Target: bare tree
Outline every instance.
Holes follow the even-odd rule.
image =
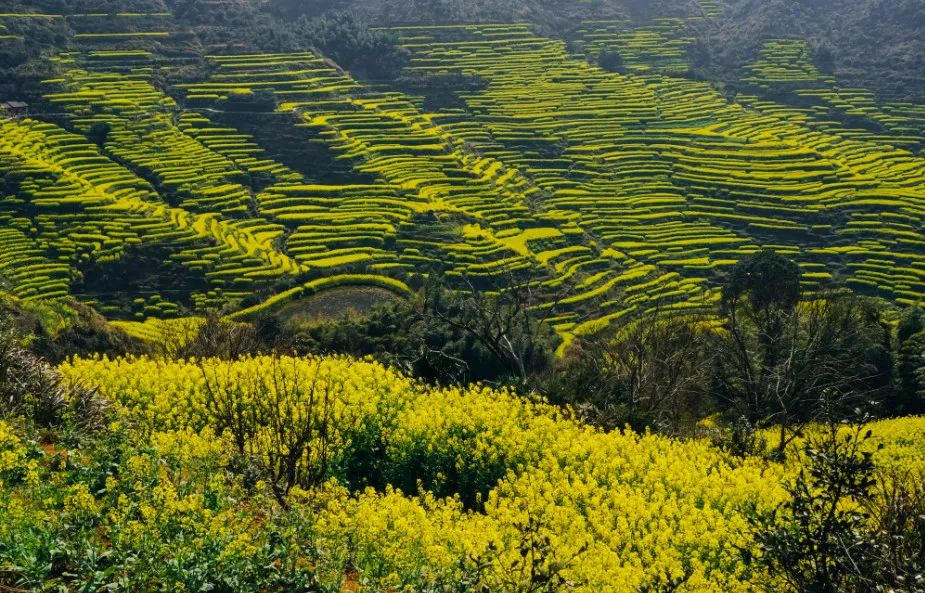
[[[203,378],[205,405],[209,423],[218,435],[227,434],[231,437],[237,455],[242,457],[252,454],[254,445],[259,429],[260,419],[256,406],[252,405],[254,393],[252,383],[239,380],[239,375],[229,366],[212,365],[203,359],[199,359],[199,369]]]
[[[287,373],[280,359],[274,357],[270,385],[258,381],[256,393],[261,422],[266,429],[266,449],[263,454],[274,494],[284,507],[284,498],[294,485],[310,488],[322,484],[328,474],[334,425],[333,421],[334,405],[342,387],[329,375],[323,375],[320,361],[316,361],[309,376],[302,375],[297,368],[298,360],[290,359],[292,367]]]
[[[311,363],[299,359],[272,357],[268,367],[259,375],[249,377],[227,370],[220,376],[218,368],[201,361],[200,368],[205,381],[206,405],[210,422],[217,432],[229,434],[239,457],[256,460],[274,496],[283,508],[288,508],[287,496],[293,487],[298,486],[308,489],[319,486],[328,477],[334,434],[334,406],[343,387],[338,380],[322,369],[323,361],[317,360]]]
[[[788,445],[801,434],[807,425],[817,421],[824,407],[820,403],[827,398],[837,400],[839,409],[850,410],[855,404],[880,397],[890,385],[889,331],[880,319],[878,308],[868,301],[847,293],[833,293],[786,307],[759,307],[745,299],[736,298],[727,302],[728,321],[722,330],[715,333],[717,358],[715,381],[716,392],[731,414],[742,418],[754,427],[776,426],[779,433],[777,455],[783,455]]]
[[[249,324],[227,320],[216,314],[209,314],[204,321],[190,320],[164,333],[160,347],[161,353],[174,358],[219,358],[232,361],[243,356],[255,354],[261,351],[261,343],[255,328]]]
[[[574,345],[567,359],[553,375],[552,381],[546,386],[553,398],[574,405],[589,422],[613,430],[628,425],[639,430],[649,428],[676,434],[682,434],[698,416],[697,412],[704,406],[705,389],[712,369],[708,319],[699,313],[666,310],[651,312],[607,332],[580,341]]]
[[[493,356],[495,360],[523,385],[527,385],[531,374],[548,364],[556,337],[548,321],[559,312],[562,300],[569,294],[567,290],[550,290],[534,279],[520,280],[511,273],[491,279],[490,290],[481,289],[468,277],[463,278],[466,290],[453,293],[444,289],[438,280],[432,281],[425,286],[418,313],[424,319],[443,324],[469,337]],[[464,362],[456,357],[457,362]]]

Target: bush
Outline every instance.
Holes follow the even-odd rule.
[[[872,450],[864,445],[872,435],[862,422],[852,426],[832,422],[819,434],[809,438],[804,448],[803,466],[797,477],[788,487],[790,499],[769,516],[752,516],[759,559],[773,575],[782,577],[789,591],[799,593],[919,593],[925,590],[925,482],[919,476],[886,475],[877,480]],[[752,560],[752,551],[745,551],[747,559]]]
[[[22,336],[11,327],[8,319],[0,318],[0,418],[19,418],[36,427],[47,429],[68,429],[82,432],[94,430],[104,426],[106,419],[106,402],[89,389],[79,386],[65,386],[58,371],[22,347]]]
[[[872,453],[861,449],[862,445],[872,435],[859,424],[846,434],[840,433],[838,424],[831,424],[820,438],[810,440],[805,447],[806,465],[788,488],[790,499],[770,516],[753,519],[756,529],[755,538],[760,560],[772,574],[781,576],[791,590],[800,593],[846,593],[850,591],[865,591],[864,583],[875,545],[871,534],[865,530],[866,518],[859,505],[870,500],[875,483]]]
[[[613,73],[621,73],[625,72],[625,64],[622,56],[618,50],[612,49],[603,49],[598,56],[598,65],[603,69]]]

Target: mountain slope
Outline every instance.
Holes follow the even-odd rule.
[[[169,318],[219,308],[253,315],[314,291],[344,284],[374,284],[403,295],[436,272],[452,287],[493,289],[530,280],[557,330],[566,337],[598,330],[612,321],[660,307],[698,308],[716,298],[716,286],[730,264],[761,248],[775,249],[800,262],[807,291],[840,284],[905,305],[921,302],[925,294],[925,260],[922,255],[925,110],[918,105],[879,101],[864,89],[848,88],[813,64],[810,43],[793,39],[767,40],[743,71],[735,101],[704,82],[690,80],[688,54],[698,43],[691,30],[707,22],[703,15],[636,25],[622,18],[579,23],[567,43],[522,24],[391,27],[369,33],[393,39],[407,59],[393,80],[364,81],[316,51],[259,52],[224,42],[220,53],[202,57],[201,41],[171,12],[112,17],[106,13],[0,16],[0,25],[28,19],[79,21],[83,31],[69,51],[52,55],[30,118],[9,112],[0,142],[0,270],[10,291],[23,299],[77,296],[118,319]],[[604,50],[621,56],[610,72],[595,65]]]
[[[849,86],[862,86],[875,91],[884,98],[925,100],[925,44],[920,33],[925,27],[925,4],[916,0],[735,0],[702,31],[702,37],[712,53],[714,64],[728,82],[735,79],[741,67],[753,60],[765,40],[784,37],[808,40],[817,51],[816,57]]]

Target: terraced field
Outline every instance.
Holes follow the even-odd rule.
[[[663,19],[639,28],[620,21],[588,21],[569,42],[539,36],[526,24],[394,28],[412,58],[403,74],[416,79],[441,81],[439,96],[389,83],[365,84],[317,53],[213,55],[206,58],[203,78],[166,85],[162,82],[187,64],[190,57],[164,53],[162,44],[179,35],[170,13],[153,1],[149,12],[125,14],[0,15],[0,27],[22,18],[88,20],[84,48],[55,57],[62,75],[45,82],[45,116],[3,119],[0,140],[0,275],[23,298],[58,298],[70,294],[95,303],[107,314],[137,321],[199,314],[211,307],[232,307],[242,318],[332,286],[369,283],[405,295],[426,274],[442,273],[449,286],[493,288],[512,282],[534,282],[559,332],[567,337],[597,330],[614,320],[658,307],[700,307],[716,298],[716,285],[725,270],[745,254],[771,247],[799,261],[808,291],[838,283],[903,304],[918,303],[925,297],[925,254],[921,239],[925,206],[925,105],[879,103],[863,89],[846,89],[812,65],[806,42],[771,39],[743,81],[751,91],[732,100],[705,83],[686,78],[690,22]],[[603,50],[618,52],[624,64],[619,74],[595,66]],[[271,123],[272,131],[257,138],[242,120],[252,117]],[[122,278],[119,291],[99,292],[102,279]],[[717,2],[703,2],[704,19],[721,8]],[[298,167],[283,164],[301,151],[306,155]]]
[[[178,42],[182,36],[173,15],[162,0],[133,0],[129,2],[102,2],[98,0],[76,0],[64,2],[60,0],[33,0],[35,1],[13,3],[12,8],[0,5],[0,47],[18,44],[27,45],[35,41],[29,37],[29,23],[40,22],[51,30],[57,30],[60,38],[66,30],[72,47],[103,54],[110,52],[135,51],[157,49],[171,43],[176,36]]]
[[[574,44],[576,49],[589,55],[592,59],[604,51],[618,52],[627,71],[634,73],[656,72],[682,74],[688,69],[687,53],[693,40],[689,35],[686,22],[681,19],[660,19],[653,24],[643,27],[634,27],[629,23],[621,21],[593,21],[585,23],[577,32]]]
[[[904,148],[921,154],[925,132],[925,106],[907,103],[878,102],[872,92],[865,89],[841,87],[836,79],[819,71],[811,62],[811,51],[806,41],[790,39],[766,41],[760,60],[748,68],[750,74],[742,81],[749,85],[757,96],[741,98],[760,110],[780,110],[780,101],[793,109],[781,115],[842,136]],[[762,102],[770,98],[776,101],[771,103]]]
[[[48,298],[67,294],[67,281],[80,282],[82,269],[97,267],[128,258],[132,252],[167,244],[174,248],[169,258],[198,279],[202,292],[193,290],[186,296],[187,304],[202,306],[218,304],[221,292],[230,290],[240,297],[254,290],[254,285],[300,271],[298,264],[272,247],[273,234],[258,227],[254,219],[235,221],[225,219],[214,213],[196,213],[164,203],[149,183],[100,153],[97,147],[53,124],[29,120],[2,123],[2,158],[6,183],[16,186],[16,194],[5,195],[2,203],[6,234],[0,250],[4,255],[2,267],[4,274],[13,284],[13,293],[23,298]],[[145,307],[144,314],[177,313],[177,306],[152,294],[156,307]],[[25,259],[19,253],[30,253]]]
[[[833,277],[897,300],[918,301],[922,295],[921,238],[922,186],[925,161],[913,153],[873,139],[802,124],[782,106],[779,114],[743,103],[730,103],[706,84],[660,74],[625,76],[606,73],[568,55],[562,42],[535,38],[526,27],[499,26],[401,30],[406,46],[415,55],[411,68],[420,72],[457,71],[489,80],[486,90],[462,94],[468,111],[435,117],[489,156],[517,151],[521,170],[548,194],[541,208],[569,216],[600,245],[683,277],[689,285],[706,287],[716,269],[761,246],[789,253],[806,268],[809,287]]]
[[[394,92],[374,92],[360,87],[319,60],[313,62],[305,56],[242,56],[213,58],[219,67],[214,80],[186,88],[189,97],[228,101],[228,92],[254,92],[271,88],[281,96],[280,111],[298,111],[306,127],[325,139],[340,158],[352,161],[356,170],[376,177],[376,186],[318,187],[276,186],[257,196],[262,213],[295,229],[287,244],[304,258],[322,254],[323,260],[306,260],[311,265],[341,265],[376,259],[373,269],[380,271],[416,270],[423,266],[442,271],[449,280],[479,282],[488,287],[500,276],[531,277],[541,282],[563,311],[556,318],[562,332],[588,320],[587,305],[624,287],[673,285],[671,276],[656,277],[654,267],[589,244],[585,233],[568,215],[542,207],[549,194],[521,170],[521,163],[506,154],[493,154],[474,145],[470,138],[417,108],[410,98]],[[606,315],[623,314],[628,310],[615,300],[603,310]],[[338,233],[352,245],[338,250],[329,233]],[[391,246],[390,253],[378,253],[376,246]],[[326,195],[333,207],[321,208]],[[567,285],[570,293],[563,298],[561,293]]]

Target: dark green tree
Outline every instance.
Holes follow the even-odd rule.
[[[603,69],[615,73],[625,73],[625,63],[621,53],[617,50],[612,48],[602,49],[598,57],[598,65]]]
[[[773,252],[764,251],[747,258],[736,266],[723,288],[722,309],[727,321],[725,327],[716,334],[716,394],[733,422],[757,428],[775,426],[781,432],[776,454],[783,456],[788,443],[800,435],[804,427],[818,419],[824,400],[833,400],[836,410],[849,411],[857,402],[883,398],[891,387],[892,362],[888,329],[875,302],[846,292],[817,295],[808,300],[801,300],[799,267],[794,263]]]
[[[734,310],[746,296],[749,306],[757,312],[768,316],[775,310],[786,312],[792,310],[800,300],[800,283],[801,273],[796,263],[771,250],[763,250],[739,262],[735,267],[723,287],[723,303],[727,309]]]
[[[101,147],[104,146],[111,132],[111,123],[99,121],[92,124],[87,134],[88,139],[95,144]]]
[[[836,65],[836,55],[831,46],[825,43],[817,42],[811,46],[811,62],[822,72],[830,75],[835,73]]]

